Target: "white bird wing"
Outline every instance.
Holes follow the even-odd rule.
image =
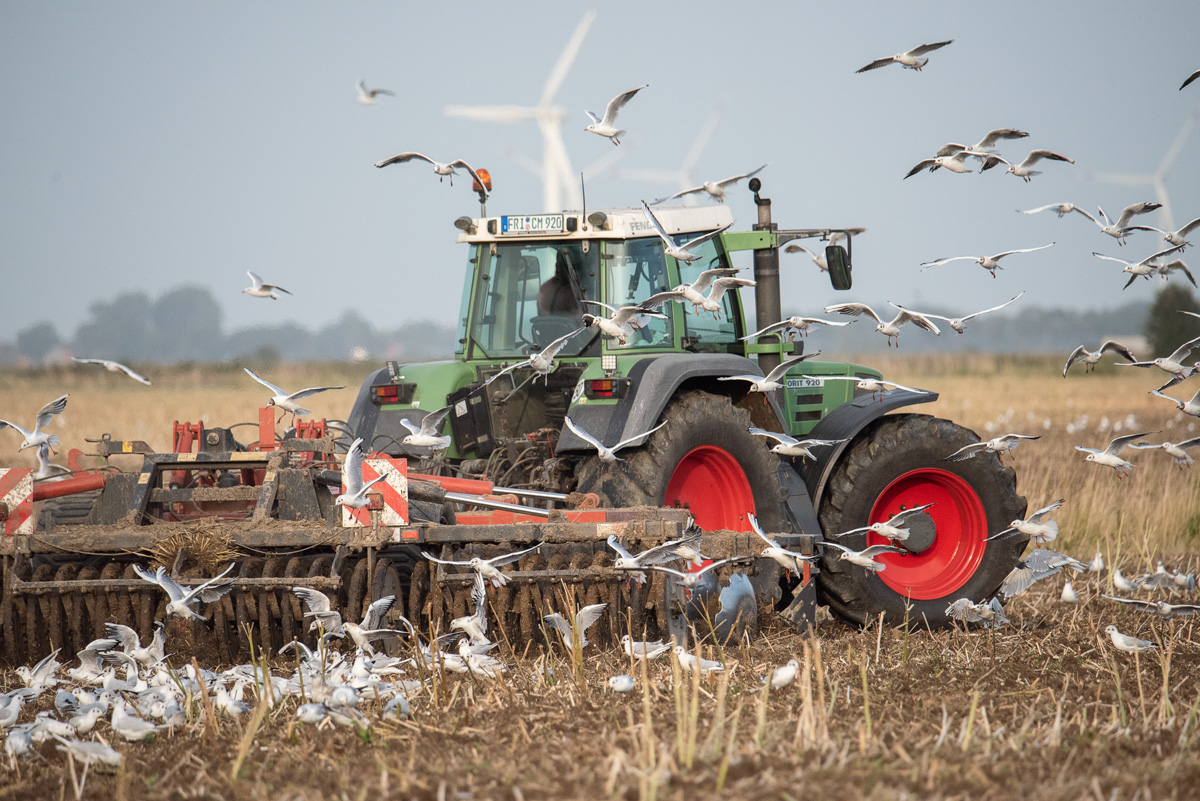
[[[422,555],[428,560],[438,564],[454,566],[470,566],[470,561],[443,560],[433,556],[427,552],[422,551]]]
[[[983,150],[992,148],[1002,139],[1015,139],[1024,138],[1029,136],[1028,132],[1023,131],[1011,128],[1004,128],[991,130],[971,149],[976,150]]]
[[[608,102],[602,122],[605,125],[615,127],[619,113],[628,102],[642,89],[646,88],[648,85],[642,85],[617,95]]]
[[[1063,204],[1057,203],[1052,203],[1043,206],[1028,210],[1016,210],[1020,213],[1028,215],[1036,214],[1048,210],[1053,209],[1057,210]]]
[[[922,313],[913,311],[902,305],[889,301],[889,305],[903,312],[908,312],[912,314],[919,314],[924,317],[934,319],[939,319],[948,323],[953,321],[954,318],[950,318],[945,316],[929,313]],[[965,321],[966,318],[961,318]]]
[[[1130,205],[1124,208],[1116,224],[1116,228],[1123,228],[1127,227],[1133,216],[1147,213],[1162,207],[1157,203],[1143,202]]]
[[[984,314],[994,312],[1004,308],[1014,302],[1024,294],[1026,293],[1023,291],[1008,301],[999,305],[980,311],[965,316],[959,319],[964,322]]]
[[[648,436],[667,424],[667,420],[663,422],[647,431],[625,439],[620,441],[610,449],[614,453],[622,448],[641,443]]]
[[[1047,245],[1033,248],[1021,249],[1016,249],[1000,253],[993,256],[993,260],[998,260],[1008,255],[1019,253],[1025,253],[1038,251],[1052,246],[1056,243],[1053,242]]]
[[[713,281],[710,289],[705,298],[713,302],[719,302],[723,296],[728,290],[742,287],[755,286],[755,282],[753,280],[734,277],[722,277]]]
[[[723,187],[740,180],[752,177],[759,173],[769,165],[765,164],[752,171],[723,179],[716,183]]]
[[[647,218],[657,235],[672,248],[678,247],[676,242],[667,232],[644,199],[641,202],[646,212]]]
[[[910,322],[918,327],[940,335],[940,330],[926,315],[901,308],[896,316],[891,323],[898,326]]]
[[[965,260],[974,261],[978,259],[978,257],[972,256],[959,256],[955,257],[942,258],[923,263],[920,265],[925,269],[943,265],[950,262],[958,260]]]
[[[251,377],[259,383],[273,392],[276,396],[286,397],[288,394],[281,388],[263,379],[257,375],[249,368],[244,368],[244,371]]]
[[[396,601],[395,595],[389,595],[376,600],[370,604],[365,613],[361,624],[362,628],[370,630],[377,629],[382,625],[383,618],[392,608]]]
[[[1117,437],[1111,440],[1104,452],[1113,456],[1117,456],[1125,446],[1135,440],[1159,432],[1143,432]]]
[[[584,300],[580,302],[584,305],[592,305],[600,307],[613,314],[617,313],[618,309],[608,304],[599,301],[591,300]]]
[[[763,530],[758,522],[757,517],[752,513],[748,513],[747,518],[756,534],[770,547],[775,548],[779,548],[778,543],[767,535]],[[755,433],[752,427],[751,433]]]
[[[472,177],[476,184],[483,189],[485,198],[489,194],[484,181],[473,167],[463,159],[457,159],[450,162],[446,165],[452,168],[459,167],[466,170]]]
[[[130,378],[143,384],[149,386],[153,383],[145,377],[123,364],[116,362],[111,362],[116,368],[121,371]]]
[[[868,315],[876,319],[877,323],[883,322],[879,316],[872,308],[865,304],[859,303],[846,303],[842,304],[836,304],[824,307],[825,313],[837,313],[850,316]]]
[[[1098,454],[1104,452],[1100,449],[1093,448],[1082,446],[1075,446],[1075,449],[1081,451],[1088,453],[1094,454]]]
[[[1171,361],[1182,362],[1186,359],[1193,349],[1200,345],[1200,336],[1185,343],[1178,348],[1168,357]],[[39,414],[39,429],[41,426],[41,419]]]
[[[1072,160],[1060,154],[1044,149],[1037,149],[1030,152],[1025,159],[1021,162],[1020,166],[1026,168],[1031,167],[1039,161],[1043,159],[1056,160],[1070,163],[1074,163]]]
[[[542,349],[539,353],[540,356],[548,361],[553,360],[571,338],[586,330],[586,327],[580,327],[571,332],[556,339]]]
[[[565,422],[568,428],[577,436],[594,447],[600,452],[606,449],[602,442],[576,424],[569,416],[565,416]]]
[[[1126,266],[1133,264],[1134,263],[1115,257],[1108,256],[1097,252],[1092,252],[1092,255],[1098,258],[1111,261],[1122,264]]]
[[[930,158],[919,162],[903,177],[906,179],[928,168],[932,168],[938,165],[935,160],[936,159]],[[891,59],[888,60],[890,64]]]
[[[315,589],[307,587],[292,587],[292,591],[305,605],[310,612],[319,615],[331,611],[331,599],[323,593]]]
[[[796,242],[788,243],[784,248],[784,252],[787,253],[803,252],[807,254],[811,257],[814,256],[813,252],[803,245]]]
[[[731,227],[735,223],[732,220],[731,222],[713,231],[703,234],[692,239],[683,247],[690,251],[722,233]]]
[[[432,164],[438,164],[434,160],[422,154],[415,152],[404,152],[388,158],[376,163],[375,166],[381,168],[392,164],[405,163],[414,159],[422,160]]]
[[[1042,523],[1048,514],[1060,508],[1066,499],[1060,499],[1038,510],[1027,518],[1027,522],[1038,524]]]
[[[44,405],[39,411],[36,417],[35,431],[40,430],[49,424],[52,415],[61,414],[65,409],[70,394],[65,394]]]
[[[632,559],[634,558],[633,554],[622,546],[615,535],[610,534],[607,539],[607,543],[613,550],[617,552],[620,557],[626,559]]]
[[[645,569],[655,571],[674,576],[678,579],[682,579],[686,578],[688,574],[684,572],[670,568],[660,564],[650,564],[645,565]]]
[[[957,450],[944,459],[948,461],[960,461],[974,456],[979,451],[986,448],[986,442],[978,442],[966,445]]]
[[[344,386],[335,386],[313,387],[303,389],[287,395],[288,399],[295,401],[326,391],[346,388]]]
[[[356,438],[347,452],[344,460],[342,474],[349,495],[358,495],[363,489],[364,479],[362,469],[363,460],[362,443],[362,438]]]
[[[183,587],[175,582],[167,573],[166,568],[160,566],[156,570],[151,580],[159,585],[169,596],[172,602],[180,601],[185,597],[186,593]],[[147,580],[148,572],[138,570],[136,564],[135,569],[142,578]]]
[[[1086,351],[1085,345],[1078,345],[1069,356],[1067,361],[1063,369],[1063,377],[1065,378],[1070,367],[1083,356]]]
[[[673,199],[687,195],[705,191],[705,187],[702,185],[682,190],[668,196],[654,200],[650,205],[658,205]]]
[[[908,51],[907,55],[918,56],[939,49],[952,43],[954,40],[947,40],[939,42],[922,44]]]
[[[264,284],[263,279],[255,272],[247,270],[247,273],[252,282],[252,289],[257,290],[263,288]]]
[[[860,555],[867,557],[872,557],[886,553],[907,553],[907,549],[887,544],[872,545],[860,552]]]
[[[529,548],[495,557],[485,560],[494,567],[498,567],[514,563],[518,561],[525,556],[536,551],[541,547],[542,543],[538,544]]]
[[[607,603],[599,603],[586,606],[580,609],[575,616],[575,626],[582,634],[600,618],[607,606]]]
[[[882,67],[894,63],[895,59],[893,55],[885,58],[876,59],[860,69],[856,70],[856,73],[860,73]]]
[[[790,319],[785,320],[769,325],[760,330],[741,338],[740,341],[744,341],[753,339],[757,337],[772,333],[779,332],[792,327]]]
[[[589,110],[585,110],[585,114],[589,117],[593,124],[601,124],[601,118],[593,112]]]
[[[1182,238],[1188,235],[1200,225],[1200,217],[1199,217],[1192,220],[1176,231],[1176,235]]]
[[[445,406],[435,410],[431,411],[421,420],[420,433],[432,436],[439,436],[439,431],[443,420],[449,412],[451,408],[450,406]]]
[[[7,427],[11,427],[23,435],[27,440],[34,432],[25,429],[19,425],[6,420],[0,419],[0,429]]]
[[[560,613],[553,613],[543,616],[543,620],[553,629],[560,633],[566,643],[573,643],[573,630],[571,624]]]
[[[1131,362],[1136,361],[1136,358],[1127,346],[1113,340],[1107,340],[1099,347],[1099,352],[1103,353],[1107,351],[1112,351],[1127,359]]]
[[[105,629],[108,637],[116,640],[122,649],[127,652],[134,650],[140,647],[140,640],[136,632],[131,628],[122,624],[110,623],[105,623]]]
[[[715,279],[723,277],[731,277],[735,275],[739,272],[739,268],[728,267],[730,268],[713,268],[702,271],[690,285],[693,290],[702,294],[706,291]]]
[[[209,603],[220,598],[233,588],[229,585],[218,585],[218,582],[222,579],[232,570],[236,563],[231,562],[229,566],[221,573],[211,578],[202,584],[186,592],[186,597],[192,597],[199,598],[201,602]],[[165,568],[158,569],[165,574]]]
[[[764,381],[771,382],[777,382],[793,366],[803,361],[814,358],[822,354],[820,350],[809,353],[806,353],[783,362],[775,367],[765,376]]]
[[[407,418],[401,418],[400,423],[413,435],[419,435],[421,432],[421,427]]]
[[[798,440],[785,433],[770,431],[752,426],[748,426],[747,430],[750,434],[772,438],[785,445],[793,445],[798,443]]]

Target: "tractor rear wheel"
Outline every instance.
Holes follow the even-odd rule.
[[[733,406],[727,397],[700,391],[683,392],[666,407],[661,418],[669,423],[651,435],[643,446],[620,453],[624,460],[604,465],[595,455],[577,464],[578,491],[597,493],[605,506],[687,506],[701,528],[707,530],[751,531],[746,513],[754,513],[766,531],[786,531],[784,506],[777,473],[779,459],[765,448],[760,439],[749,434],[750,416],[744,409]]]
[[[938,627],[948,625],[946,606],[962,596],[977,602],[992,595],[1018,561],[1026,541],[1003,538],[986,543],[985,539],[1024,515],[1027,501],[1017,493],[1015,473],[991,453],[962,461],[945,462],[946,455],[979,439],[974,433],[947,420],[914,414],[885,416],[859,436],[841,458],[828,483],[820,509],[820,520],[826,537],[886,520],[902,511],[930,503],[929,520],[914,523],[910,546],[918,552],[875,557],[887,567],[878,574],[837,558],[840,551],[826,547],[817,587],[825,602],[841,616],[863,625],[883,613],[890,624]],[[832,540],[856,550],[889,541],[875,533],[862,533]]]

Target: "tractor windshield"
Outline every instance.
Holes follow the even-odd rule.
[[[582,326],[582,300],[597,299],[598,247],[585,254],[579,242],[541,242],[501,243],[480,249],[482,262],[477,273],[478,281],[469,335],[484,357],[523,357]],[[591,341],[589,337],[581,336],[567,343],[561,354],[576,355]]]

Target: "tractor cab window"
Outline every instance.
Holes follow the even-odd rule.
[[[710,345],[735,343],[737,338],[736,320],[740,317],[732,296],[739,291],[735,288],[725,292],[721,300],[719,312],[714,313],[687,304],[687,313],[685,317],[685,336],[693,339],[701,350]],[[688,264],[678,262],[681,282],[692,283],[704,270],[730,266],[718,251],[713,239],[698,246],[692,251],[701,257]],[[710,294],[711,288],[705,291],[706,296]]]
[[[582,326],[582,300],[597,298],[598,251],[595,247],[586,255],[580,243],[514,242],[480,247],[481,259],[470,332],[472,341],[485,357],[512,357],[523,356]],[[581,334],[560,352],[564,355],[578,355],[591,339]]]
[[[606,262],[605,302],[615,308],[638,304],[654,294],[671,289],[662,241],[656,237],[611,242],[607,243],[605,256]],[[678,303],[670,302],[657,310],[668,315],[667,319],[643,316],[635,317],[628,325],[628,335],[622,345],[619,339],[609,338],[606,345],[610,348],[670,347],[674,344],[671,318]],[[597,314],[612,315],[611,311],[600,307],[594,310]]]

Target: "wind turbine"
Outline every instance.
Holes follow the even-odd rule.
[[[503,105],[499,106],[446,106],[445,113],[449,116],[509,124],[516,124],[530,119],[535,120],[543,137],[543,156],[540,172],[543,184],[543,210],[550,211],[581,207],[580,193],[561,131],[568,112],[565,108],[553,104],[555,96],[566,76],[596,15],[594,11],[588,11],[576,28],[551,71],[544,86],[542,95],[536,106]],[[566,206],[562,200],[566,192]]]
[[[619,179],[671,185],[676,185],[671,191],[679,191],[696,185],[694,174],[696,165],[713,132],[724,109],[724,102],[718,102],[701,128],[678,169],[674,170],[658,169],[635,170],[613,169],[614,177]],[[687,205],[695,204],[695,199],[689,196],[682,201]]]
[[[1185,121],[1177,136],[1168,149],[1155,173],[1148,174],[1126,173],[1089,173],[1086,177],[1090,180],[1113,184],[1150,187],[1154,190],[1157,202],[1161,204],[1158,214],[1158,227],[1170,232],[1175,229],[1169,198],[1165,184],[1167,173],[1180,153],[1194,126],[1196,121],[1200,116],[1199,106]]]

